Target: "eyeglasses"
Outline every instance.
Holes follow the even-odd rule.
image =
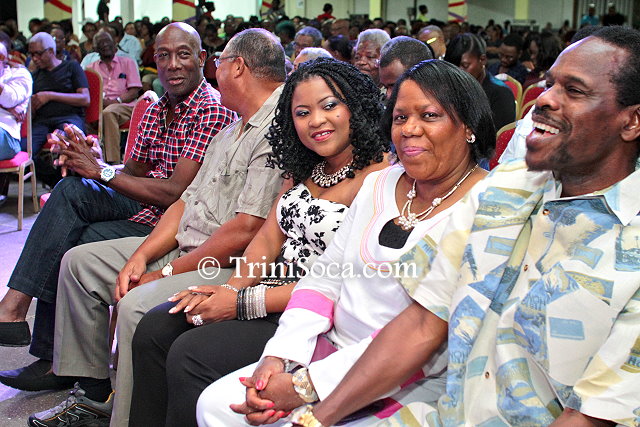
[[[239,55],[228,55],[230,56],[216,58],[214,61],[216,68],[219,68],[223,60],[230,59],[234,59],[239,57]]]
[[[45,49],[38,51],[29,52],[29,55],[33,57],[39,57],[43,55],[44,53],[45,52],[51,48],[45,48]]]

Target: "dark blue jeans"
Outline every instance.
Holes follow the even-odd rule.
[[[74,177],[67,177],[58,183],[44,207],[34,223],[8,284],[11,288],[38,299],[30,354],[42,359],[52,360],[55,317],[55,305],[60,264],[63,255],[71,248],[84,243],[133,236],[146,236],[152,231],[152,227],[126,220],[141,210],[141,204],[93,180]],[[89,319],[77,319],[82,322]]]
[[[41,147],[46,143],[47,134],[52,132],[56,129],[62,129],[64,124],[67,123],[73,124],[84,131],[85,129],[84,118],[76,115],[72,115],[70,116],[64,116],[53,118],[40,119],[36,118],[32,121],[32,133],[33,153],[36,154],[40,151]],[[26,152],[26,139],[22,139],[22,150]]]

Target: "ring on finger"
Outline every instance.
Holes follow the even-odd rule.
[[[197,314],[192,317],[192,322],[194,326],[201,326],[205,323],[204,322],[200,314]]]

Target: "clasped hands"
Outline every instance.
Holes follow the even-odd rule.
[[[292,374],[284,371],[284,363],[282,359],[268,355],[260,363],[254,372],[252,377],[242,377],[238,379],[246,388],[245,402],[230,405],[231,410],[239,414],[244,414],[248,423],[252,425],[271,424],[289,415],[292,410],[306,403],[302,400],[293,387]]]
[[[60,154],[60,157],[56,160],[55,164],[62,168],[62,177],[66,176],[69,168],[82,177],[99,180],[102,168],[106,166],[102,160],[102,153],[98,139],[91,135],[87,136],[76,126],[72,124],[65,124],[63,130],[57,130],[48,135],[47,141],[54,144],[52,151]]]

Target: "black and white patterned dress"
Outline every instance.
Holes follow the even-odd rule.
[[[280,255],[288,265],[293,263],[310,267],[318,256],[322,254],[332,239],[349,209],[346,205],[324,199],[314,198],[307,187],[302,182],[283,194],[278,203],[277,210],[277,219],[282,232],[286,235],[286,239],[282,246]]]

